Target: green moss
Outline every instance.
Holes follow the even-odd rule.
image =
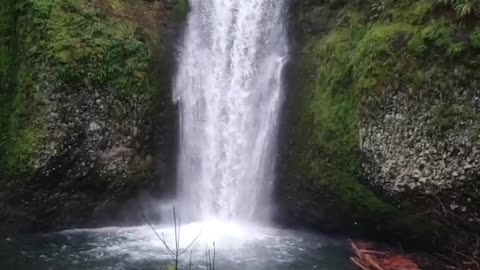
[[[300,202],[310,214],[323,222],[329,222],[333,219],[349,222],[357,220],[415,231],[419,234],[431,235],[428,229],[430,223],[421,216],[415,215],[415,208],[403,213],[393,206],[394,202],[378,196],[362,183],[360,165],[360,123],[365,120],[371,123],[384,120],[384,112],[390,109],[391,104],[383,97],[395,95],[399,90],[415,99],[426,100],[433,96],[441,96],[455,101],[451,90],[459,87],[457,77],[470,77],[474,75],[457,68],[462,65],[478,66],[478,54],[472,54],[472,48],[479,48],[476,41],[478,29],[471,32],[460,23],[455,23],[440,9],[441,3],[427,0],[414,1],[410,0],[373,0],[369,1],[347,1],[344,5],[320,4],[320,7],[302,6],[301,12],[320,8],[329,9],[331,21],[327,23],[330,30],[316,35],[304,34],[301,62],[302,70],[302,90],[294,107],[295,113],[292,122],[292,143],[287,154],[285,169],[286,192]],[[478,118],[458,107],[446,105],[438,111],[437,122],[431,124],[443,132],[450,130],[461,118],[467,123],[479,123]],[[457,37],[468,34],[473,44]],[[305,17],[299,16],[303,22]]]
[[[303,86],[304,90],[299,98],[299,103],[295,105],[297,113],[293,128],[295,141],[288,154],[286,177],[298,181],[289,184],[289,189],[296,190],[297,198],[305,205],[309,205],[313,215],[326,222],[333,222],[341,220],[345,223],[364,222],[377,222],[394,211],[393,207],[379,199],[358,180],[360,163],[357,103],[357,95],[352,87],[354,66],[353,58],[358,41],[362,39],[363,35],[345,28],[331,33],[321,39],[311,38],[304,47],[302,59],[305,77]],[[350,213],[346,217],[343,213]]]
[[[427,19],[431,17],[432,12],[434,9],[435,5],[434,1],[428,0],[420,0],[422,1],[418,1],[408,6],[410,6],[412,10],[411,11],[406,13],[407,15],[406,20],[411,23],[425,23]]]
[[[14,7],[15,1],[9,0],[2,3],[2,8],[0,11],[0,75],[0,84],[2,87],[0,94],[5,94],[5,88],[7,84],[11,83],[12,79],[12,74],[10,71],[14,65],[15,57],[15,38],[16,22],[15,9]]]
[[[472,42],[472,46],[476,49],[480,49],[480,27],[476,27],[472,32],[470,36],[471,42]]]
[[[357,147],[358,135],[356,132],[356,125],[357,121],[355,112],[356,108],[356,104],[355,95],[351,95],[351,89],[348,88],[350,81],[350,52],[352,44],[350,33],[346,31],[341,31],[326,37],[323,43],[314,43],[307,47],[306,55],[310,56],[314,55],[323,56],[320,65],[314,66],[315,70],[313,70],[318,76],[309,81],[307,85],[310,89],[312,103],[307,107],[313,116],[312,122],[315,132],[309,135],[323,146],[324,151],[334,155],[340,163],[339,165],[352,171],[356,171],[356,162],[349,160],[342,161],[344,157],[351,157]]]
[[[151,89],[148,84],[151,57],[149,48],[145,44],[141,31],[133,24],[120,21],[116,19],[107,19],[85,3],[79,0],[59,1],[54,7],[51,12],[43,39],[47,56],[55,70],[57,77],[69,83],[73,83],[86,80],[93,86],[110,86],[125,95],[140,94]]]
[[[308,137],[336,162],[342,170],[354,172],[358,170],[356,153],[358,146],[358,112],[364,109],[359,106],[365,98],[399,80],[419,91],[431,79],[427,72],[431,64],[426,62],[434,57],[459,57],[467,49],[466,44],[455,40],[454,36],[459,30],[455,25],[447,24],[442,17],[434,19],[431,14],[434,10],[435,4],[430,1],[404,1],[373,1],[369,4],[348,4],[337,13],[337,26],[326,35],[320,37],[312,36],[305,40],[302,61],[305,71],[309,76],[305,84],[304,104],[301,118],[305,121],[304,125],[312,130]],[[365,20],[363,14],[373,12],[378,13],[377,19]],[[359,24],[353,26],[353,21]]]
[[[353,64],[356,87],[359,90],[369,90],[376,86],[390,83],[393,74],[389,70],[403,68],[397,65],[407,62],[404,60],[397,63],[395,55],[401,55],[405,49],[405,45],[414,31],[414,29],[411,25],[400,23],[401,24],[379,25],[373,25],[355,48],[353,56]]]
[[[435,109],[434,113],[433,122],[430,126],[432,135],[438,137],[443,137],[449,132],[462,125],[468,125],[475,122],[477,117],[467,104],[463,104],[459,102],[456,102],[452,104],[446,103],[442,104]],[[471,134],[474,136],[476,134]]]
[[[1,94],[5,94],[5,89],[9,83],[11,83],[12,77],[11,79],[12,74],[9,72],[14,64],[15,58],[15,27],[16,29],[14,6],[14,0],[9,0],[2,4],[3,6],[0,12],[0,76]]]
[[[189,11],[189,5],[188,0],[176,0],[175,3],[174,9],[176,14],[181,18],[185,18],[187,15]]]
[[[152,61],[152,48],[148,45],[155,45],[151,33],[155,32],[149,21],[150,16],[146,12],[146,5],[141,1],[124,2],[120,1],[104,2],[108,7],[102,7],[85,0],[17,0],[17,10],[8,14],[18,14],[16,37],[19,54],[17,60],[17,74],[13,80],[16,87],[11,89],[8,100],[4,100],[1,104],[9,104],[2,115],[3,137],[1,138],[3,154],[0,164],[4,169],[13,174],[27,172],[44,145],[47,137],[46,123],[48,115],[46,104],[48,103],[47,91],[56,92],[66,88],[79,91],[109,89],[116,90],[120,98],[134,98],[144,104],[144,110],[149,110],[154,96]],[[12,55],[0,43],[0,76],[10,60],[4,56]],[[137,13],[147,14],[140,19],[134,20]],[[117,16],[119,9],[131,13]],[[0,24],[0,31],[5,28],[3,19]],[[0,18],[4,18],[3,12]]]
[[[2,8],[0,11],[0,152],[4,150],[8,134],[8,129],[9,115],[11,110],[11,106],[10,102],[12,98],[15,86],[16,60],[16,23],[15,0],[9,0],[2,3]]]

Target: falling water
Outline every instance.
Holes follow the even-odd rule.
[[[178,201],[182,216],[194,220],[204,220],[210,218],[250,220],[266,216],[269,209],[276,156],[276,142],[279,113],[283,98],[282,71],[288,57],[286,18],[287,0],[190,0],[190,11],[186,31],[180,53],[179,68],[176,78],[174,100],[179,103],[180,117],[180,142],[178,172]]]
[[[259,218],[267,216],[274,173],[278,119],[283,97],[282,73],[288,54],[285,24],[286,0],[190,0],[191,10],[183,43],[175,88],[180,111],[180,148],[178,169],[179,181],[178,207],[183,221],[181,229],[167,224],[155,225],[157,234],[153,233],[150,226],[101,228],[92,230],[74,230],[51,234],[19,235],[14,240],[0,241],[0,260],[5,269],[160,269],[172,264],[171,254],[157,238],[158,234],[165,238],[170,247],[180,246],[181,251],[191,246],[190,255],[179,256],[180,269],[205,269],[206,248],[215,243],[215,268],[236,270],[251,269],[265,270],[270,269],[327,269],[348,270],[350,251],[347,242],[330,239],[324,236],[306,232],[281,229],[258,224]]]

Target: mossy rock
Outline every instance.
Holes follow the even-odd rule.
[[[0,13],[0,71],[2,86],[8,84],[8,89],[1,88],[0,131],[0,150],[3,154],[0,158],[0,205],[29,217],[24,226],[29,229],[45,230],[85,224],[98,207],[129,199],[138,191],[150,184],[150,177],[156,165],[160,176],[165,173],[165,153],[152,154],[154,130],[153,122],[166,132],[171,132],[169,118],[171,113],[168,74],[157,73],[164,68],[158,66],[165,59],[173,15],[168,2],[110,0],[106,1],[66,0],[21,0],[12,2],[7,13]],[[9,221],[1,227],[16,226],[12,211],[0,211],[0,219]],[[164,146],[167,134],[154,143]]]
[[[440,217],[422,213],[434,211],[432,201],[418,198],[433,196],[419,191],[400,193],[387,187],[378,176],[382,167],[387,179],[398,173],[376,163],[372,158],[383,153],[370,152],[368,143],[375,142],[373,128],[382,129],[390,121],[397,121],[394,126],[403,132],[402,128],[410,132],[400,121],[413,121],[412,128],[419,130],[412,138],[421,138],[435,145],[455,145],[455,140],[466,140],[468,148],[478,147],[478,127],[480,123],[477,100],[480,93],[474,72],[479,66],[479,53],[476,40],[478,29],[470,25],[470,15],[457,14],[453,4],[430,1],[354,1],[337,5],[325,1],[300,3],[299,18],[303,23],[312,9],[328,10],[330,19],[327,30],[320,33],[306,32],[301,38],[301,48],[299,90],[293,96],[292,114],[287,135],[289,139],[282,164],[280,192],[286,214],[320,227],[357,228],[364,232],[378,231],[379,236],[414,244],[420,239],[430,247],[448,247],[453,241],[466,248],[465,236],[479,233],[469,229],[458,230],[457,239],[447,236],[472,218],[464,215],[462,222],[446,221]],[[474,207],[480,199],[475,197],[470,205],[472,216],[479,210]],[[402,142],[391,140],[391,148],[398,148]],[[437,194],[448,204],[447,194],[442,191]],[[475,171],[465,181],[475,180]],[[471,197],[471,189],[462,195]]]

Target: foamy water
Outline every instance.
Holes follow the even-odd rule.
[[[180,231],[180,245],[182,250],[200,233],[198,240],[192,248],[192,269],[205,269],[205,252],[209,249],[213,253],[213,242],[215,242],[216,269],[240,270],[289,269],[323,269],[334,270],[353,269],[348,259],[350,252],[346,241],[342,239],[332,239],[326,236],[307,232],[265,227],[243,223],[212,221],[201,223],[194,223],[183,226]],[[13,238],[0,243],[0,259],[3,269],[70,270],[156,270],[163,269],[174,262],[163,245],[148,226],[138,227],[113,227],[97,229],[72,230],[51,234]],[[163,234],[172,248],[174,247],[174,228],[167,226],[155,226],[158,233]],[[190,253],[186,252],[180,259],[180,269],[188,269]]]
[[[191,249],[192,269],[206,269],[205,257],[215,244],[215,270],[304,270],[308,269],[329,270],[352,269],[348,258],[350,254],[345,241],[307,232],[282,229],[245,222],[269,220],[272,188],[275,179],[276,145],[279,115],[284,97],[283,72],[289,56],[286,25],[288,0],[189,0],[191,9],[180,51],[174,89],[174,101],[179,104],[180,125],[177,204],[180,216],[189,221],[203,221],[182,225],[180,229],[180,253],[198,237]],[[173,263],[171,255],[148,225],[137,227],[112,227],[97,229],[78,229],[43,235],[18,236],[0,241],[0,268],[22,270],[160,270]],[[154,230],[165,239],[169,247],[175,249],[175,228],[171,225],[157,225]],[[180,269],[189,269],[190,251],[180,257]],[[169,217],[170,206],[158,204],[158,212],[165,212],[162,218]]]
[[[223,219],[266,220],[271,206],[271,192],[275,177],[274,170],[276,159],[276,144],[279,114],[284,96],[283,92],[283,70],[289,55],[286,24],[288,0],[189,0],[191,9],[180,51],[174,89],[174,101],[179,104],[180,124],[178,179],[178,207],[182,217],[194,221],[217,217]]]

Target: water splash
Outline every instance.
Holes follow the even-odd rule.
[[[213,217],[225,220],[257,220],[261,217],[265,218],[269,210],[276,155],[276,141],[279,111],[283,100],[282,70],[288,58],[288,46],[285,22],[287,0],[190,0],[191,9],[179,61],[179,69],[176,77],[174,99],[179,104],[180,116],[180,148],[178,170],[178,202],[182,218],[193,220],[206,220]]]
[[[180,251],[189,246],[191,239],[195,237],[201,232],[201,236],[195,244],[191,247],[194,269],[205,269],[205,253],[207,248],[212,249],[212,242],[216,242],[216,264],[219,269],[286,269],[350,269],[346,263],[350,254],[347,243],[344,239],[333,239],[317,234],[306,232],[264,227],[248,223],[227,222],[219,220],[210,220],[203,222],[192,223],[182,227],[180,243]],[[140,227],[113,227],[97,229],[85,229],[64,231],[59,233],[47,235],[32,242],[44,243],[47,238],[50,244],[45,245],[41,254],[45,254],[50,262],[67,263],[62,269],[158,269],[172,263],[172,258],[148,226]],[[170,246],[175,246],[174,229],[169,226],[156,226],[157,232],[165,237]],[[181,269],[188,269],[189,254],[180,257]],[[72,260],[78,261],[80,267],[71,267]],[[30,254],[36,256],[41,253]]]

